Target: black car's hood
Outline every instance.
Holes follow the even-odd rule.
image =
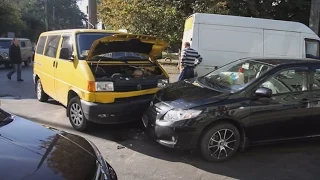
[[[157,93],[157,98],[161,101],[166,103],[175,108],[187,109],[195,107],[213,103],[218,102],[226,98],[227,93],[220,92],[216,90],[210,89],[200,84],[195,80],[187,80],[185,81],[180,81],[172,84],[168,87],[162,90]]]
[[[44,179],[91,179],[94,177],[96,170],[96,157],[95,152],[90,143],[80,136],[69,134],[64,132],[54,131],[32,122],[18,117],[15,117],[14,121],[4,126],[0,127],[0,169],[1,179],[4,180],[33,179],[31,180]]]

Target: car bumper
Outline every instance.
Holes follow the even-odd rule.
[[[183,120],[175,122],[167,122],[159,119],[156,116],[153,109],[149,107],[142,117],[142,120],[146,128],[147,133],[160,144],[167,147],[171,148],[187,150],[192,150],[197,148],[197,145],[200,134],[197,127],[192,125],[187,125],[195,119]]]
[[[139,98],[138,98],[134,100],[122,102],[106,103],[97,103],[89,102],[82,100],[81,101],[82,108],[85,116],[88,121],[91,121],[100,124],[116,124],[129,122],[137,120],[140,120],[143,113],[147,108],[151,102],[152,96],[147,96]]]

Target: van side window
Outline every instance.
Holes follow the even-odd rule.
[[[47,42],[45,50],[45,56],[47,56],[55,58],[57,53],[57,50],[60,39],[61,36],[49,36]]]
[[[306,52],[306,57],[309,58],[320,58],[320,42],[316,40],[307,39],[305,40]]]
[[[23,41],[21,41],[21,47],[26,47],[26,43]]]
[[[73,45],[71,40],[71,36],[63,36],[61,47],[60,51],[62,48],[66,48],[69,49],[69,55],[70,57],[73,53]],[[61,55],[61,50],[60,52],[60,57]],[[64,58],[59,57],[62,59]]]
[[[47,37],[48,36],[44,36],[40,37],[39,41],[36,47],[36,52],[37,54],[41,54],[42,56],[44,49],[45,44]]]

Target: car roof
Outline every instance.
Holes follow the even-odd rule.
[[[259,58],[245,58],[243,59],[249,60],[256,61],[267,64],[273,66],[287,65],[298,64],[307,64],[316,63],[320,63],[320,60],[316,59],[306,58],[285,58],[281,57],[265,58],[257,57]]]
[[[64,30],[57,30],[49,31],[41,33],[41,35],[59,34],[64,34],[69,33],[73,34],[73,33],[77,34],[75,33],[122,33],[124,32],[110,30],[106,30],[92,29],[66,29]]]

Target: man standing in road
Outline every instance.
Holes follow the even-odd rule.
[[[21,65],[22,61],[21,52],[19,44],[19,41],[15,38],[14,37],[12,45],[10,46],[9,53],[9,57],[12,65],[14,69],[6,75],[9,80],[11,80],[11,76],[16,72],[17,72],[17,81],[24,81],[21,78]]]
[[[202,62],[202,58],[200,54],[196,51],[190,47],[190,43],[189,42],[185,42],[184,46],[185,48],[182,53],[181,58],[181,66],[182,64],[183,69],[179,77],[179,81],[186,79],[193,78],[195,77],[194,71],[195,67],[201,63]]]

